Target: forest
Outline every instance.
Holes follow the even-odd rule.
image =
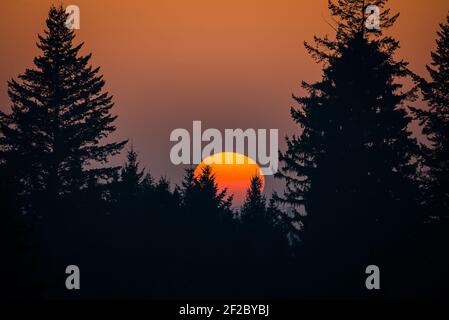
[[[286,149],[279,153],[279,171],[275,176],[285,184],[284,192],[266,196],[261,191],[261,180],[256,176],[251,180],[245,201],[239,209],[232,206],[232,194],[219,188],[210,166],[195,176],[193,167],[187,168],[181,185],[173,184],[166,178],[155,177],[140,163],[138,149],[127,140],[115,141],[109,139],[116,129],[113,96],[104,90],[105,81],[98,68],[90,64],[91,54],[80,55],[83,44],[75,44],[75,32],[64,26],[67,18],[64,8],[51,6],[44,31],[38,38],[39,55],[34,58],[34,67],[7,82],[11,108],[0,114],[0,189],[2,258],[0,269],[2,276],[1,296],[10,299],[104,299],[112,298],[169,299],[261,299],[354,298],[358,299],[447,297],[449,286],[449,46],[449,16],[440,25],[427,74],[417,75],[397,54],[399,40],[386,34],[400,14],[388,10],[387,0],[375,0],[370,3],[381,8],[381,28],[366,29],[365,0],[329,0],[329,9],[336,23],[333,38],[316,36],[313,42],[304,44],[312,60],[322,68],[321,78],[314,83],[301,82],[306,94],[292,97],[294,105],[287,114],[296,125],[296,133],[286,138]],[[66,290],[64,268],[74,264],[81,269],[81,290]],[[381,269],[381,290],[366,290],[365,267],[376,264]],[[412,121],[417,121],[427,142],[419,142],[410,128]],[[125,160],[123,166],[112,166],[110,158],[121,154]],[[404,80],[414,84],[410,89],[403,85]]]

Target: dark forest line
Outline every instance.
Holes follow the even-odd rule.
[[[373,1],[382,10],[380,31],[366,28],[366,2],[357,0],[329,1],[329,8],[335,20],[335,40],[317,37],[305,45],[311,56],[323,69],[322,79],[313,83],[301,83],[307,94],[293,97],[296,104],[290,111],[292,119],[298,126],[298,134],[287,137],[287,149],[279,155],[281,167],[277,177],[285,182],[285,192],[266,199],[261,192],[261,180],[254,176],[241,209],[232,208],[232,195],[219,189],[209,166],[197,177],[192,169],[186,170],[182,185],[171,186],[166,178],[155,179],[139,165],[137,152],[124,141],[103,143],[103,139],[116,130],[112,96],[103,90],[104,80],[97,69],[89,65],[90,56],[79,55],[82,45],[74,45],[75,32],[65,27],[67,15],[62,7],[50,9],[45,31],[37,44],[42,53],[34,59],[35,66],[7,83],[12,107],[10,113],[0,112],[0,183],[3,256],[1,271],[7,278],[1,294],[7,298],[368,298],[447,297],[449,261],[448,255],[449,221],[449,18],[441,25],[431,63],[427,68],[430,81],[414,73],[404,61],[395,59],[399,41],[383,34],[399,17],[386,8],[386,0]],[[79,266],[82,276],[82,290],[70,291],[65,288],[65,267],[72,264]],[[365,268],[374,264],[381,269],[381,290],[367,290]],[[430,145],[419,144],[408,128],[412,120],[418,120]],[[108,166],[109,157],[126,151],[127,160],[121,168]],[[400,83],[409,78],[416,85],[407,92]]]

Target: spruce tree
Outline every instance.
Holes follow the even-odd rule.
[[[268,219],[266,207],[266,200],[262,193],[262,180],[255,174],[251,179],[245,200],[241,208],[240,213],[241,228],[243,239],[249,246],[248,252],[251,254],[258,252],[259,257],[264,254],[268,254],[266,240],[270,239],[271,234],[274,230],[272,222]]]
[[[250,259],[249,263],[260,262],[266,254],[268,256],[271,252],[267,251],[270,245],[272,235],[274,231],[273,221],[270,221],[267,215],[266,204],[266,200],[262,193],[262,180],[255,174],[251,179],[245,200],[241,208],[240,213],[242,244],[247,246],[246,256]]]
[[[423,126],[423,132],[427,137],[430,142],[430,148],[425,148],[424,163],[429,169],[429,180],[426,186],[425,201],[428,207],[428,214],[431,219],[446,220],[446,222],[449,217],[449,110],[449,14],[445,24],[440,24],[440,29],[437,33],[439,38],[436,41],[437,46],[436,51],[431,53],[432,60],[431,65],[426,66],[431,79],[429,83],[421,78],[420,85],[424,100],[428,105],[428,109],[424,110],[414,108],[413,110],[416,117]]]
[[[144,169],[140,170],[139,168],[138,155],[132,146],[127,155],[127,160],[121,170],[120,174],[121,182],[120,180],[122,195],[130,201],[140,195],[143,191],[143,186],[146,180],[150,177],[145,175]]]
[[[217,212],[221,214],[229,212],[232,204],[232,195],[228,196],[227,189],[220,190],[216,182],[215,176],[210,166],[205,166],[199,175],[195,176],[193,168],[187,169],[182,184],[182,204],[183,208],[200,217],[203,213],[206,217],[213,217],[214,215],[207,212]]]
[[[226,188],[220,191],[210,166],[205,166],[199,174],[195,175],[193,169],[187,169],[182,186],[181,217],[183,224],[182,233],[179,237],[183,241],[178,245],[182,246],[181,257],[187,261],[182,264],[189,275],[189,281],[199,288],[205,289],[222,280],[216,274],[223,274],[225,265],[232,263],[233,247],[233,213],[231,208],[232,196],[228,196]]]
[[[91,55],[79,55],[83,44],[74,45],[75,31],[68,29],[65,25],[68,16],[62,7],[57,8],[52,5],[46,23],[47,28],[37,44],[42,53],[34,59],[34,69],[28,69],[15,80],[8,81],[8,93],[12,104],[10,113],[0,112],[0,159],[15,171],[16,180],[23,195],[29,195],[46,201],[47,205],[65,194],[71,194],[87,186],[89,181],[101,179],[109,179],[117,168],[103,166],[111,155],[117,154],[127,141],[104,143],[100,142],[115,130],[114,122],[117,116],[111,116],[112,96],[103,91],[104,81],[97,68],[93,68],[89,63]]]
[[[256,175],[251,178],[249,188],[248,188],[244,204],[242,205],[241,214],[243,219],[254,220],[258,215],[262,216],[265,215],[266,207],[266,200],[262,193],[262,181],[259,176]]]
[[[112,204],[116,204],[117,213],[125,213],[140,211],[147,207],[154,201],[151,205],[157,205],[159,199],[155,198],[155,185],[152,176],[143,169],[141,169],[138,159],[138,153],[135,151],[133,146],[127,151],[126,160],[124,164],[121,168],[118,174],[114,175],[112,183],[107,185],[110,196],[110,200]]]
[[[335,40],[315,37],[315,46],[306,43],[306,47],[313,57],[324,65],[322,80],[310,84],[303,81],[302,86],[308,93],[301,97],[293,96],[300,107],[291,109],[291,116],[298,125],[299,133],[287,139],[287,151],[279,157],[283,163],[279,175],[286,180],[286,191],[281,200],[297,210],[302,206],[305,210],[303,238],[314,256],[332,260],[349,273],[351,265],[358,269],[366,262],[384,258],[384,250],[396,240],[405,240],[416,220],[416,203],[417,193],[414,179],[418,149],[416,142],[407,128],[411,120],[404,106],[413,96],[412,92],[404,91],[398,80],[411,75],[404,61],[395,61],[393,55],[400,44],[392,38],[382,35],[384,31],[393,24],[398,15],[391,16],[389,10],[384,8],[386,1],[373,1],[381,10],[381,30],[368,30],[365,26],[365,1],[329,1],[329,7],[337,24]]]

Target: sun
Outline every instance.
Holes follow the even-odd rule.
[[[207,157],[197,166],[194,172],[195,177],[199,176],[205,166],[210,166],[212,171],[215,176],[219,190],[227,189],[229,194],[234,194],[233,203],[235,205],[241,205],[244,201],[248,187],[249,187],[251,178],[256,175],[262,180],[262,191],[264,187],[264,177],[258,164],[252,159],[242,154],[234,152],[221,152]]]

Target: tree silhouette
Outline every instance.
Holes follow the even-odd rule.
[[[381,30],[372,32],[364,28],[364,1],[329,1],[329,7],[338,25],[336,40],[315,37],[316,47],[306,44],[309,52],[320,62],[324,62],[323,78],[314,84],[303,82],[302,86],[308,94],[302,97],[293,96],[300,106],[291,110],[291,116],[302,132],[287,139],[288,150],[279,157],[283,163],[279,176],[285,179],[287,183],[285,195],[281,200],[295,208],[304,207],[307,215],[304,219],[305,227],[303,236],[315,258],[327,260],[338,265],[334,270],[346,285],[348,291],[357,287],[358,277],[352,284],[343,275],[354,275],[371,261],[385,261],[389,246],[394,247],[395,241],[404,240],[416,222],[416,209],[417,189],[413,179],[416,172],[416,165],[413,161],[418,153],[418,147],[407,128],[411,120],[403,106],[412,97],[411,92],[403,92],[398,80],[410,75],[405,62],[394,60],[393,55],[398,46],[398,41],[382,35],[383,30],[392,25],[398,15],[390,16],[388,9],[383,11]],[[376,1],[376,5],[382,9],[386,1]],[[322,282],[333,281],[323,277]],[[315,252],[321,252],[320,258]]]
[[[424,163],[429,169],[429,184],[425,200],[429,207],[429,214],[433,219],[446,220],[449,218],[449,123],[449,99],[448,95],[449,81],[449,15],[446,19],[446,24],[440,24],[440,31],[437,32],[438,35],[436,51],[431,53],[432,61],[430,66],[426,66],[431,78],[431,82],[427,82],[421,79],[420,86],[423,96],[429,107],[429,110],[424,110],[413,108],[414,114],[423,127],[423,133],[427,135],[428,139],[431,143],[431,148],[425,148]]]
[[[431,145],[422,145],[423,154],[422,158],[426,173],[422,190],[422,201],[425,205],[424,216],[427,222],[422,229],[421,240],[416,243],[415,255],[420,255],[421,264],[425,266],[419,274],[427,274],[422,280],[425,289],[432,287],[431,292],[434,296],[443,295],[448,289],[449,281],[447,271],[449,267],[449,258],[447,254],[449,221],[449,99],[447,95],[449,86],[449,16],[447,16],[445,24],[440,24],[440,28],[436,42],[437,46],[435,51],[431,53],[432,61],[430,66],[426,66],[431,79],[430,82],[418,77],[418,84],[428,108],[424,109],[411,108],[415,116],[423,127],[423,131]]]
[[[12,80],[8,82],[8,93],[12,103],[12,112],[8,114],[0,112],[0,136],[1,160],[14,165],[18,182],[23,193],[45,200],[46,205],[51,201],[56,201],[59,196],[73,193],[87,185],[93,179],[109,179],[116,167],[90,167],[95,163],[106,163],[109,156],[118,153],[127,141],[100,144],[101,140],[116,129],[113,123],[116,118],[109,113],[113,105],[112,98],[107,92],[103,92],[104,81],[98,73],[99,69],[88,65],[91,55],[81,56],[79,52],[83,44],[73,45],[74,32],[65,26],[67,15],[62,7],[51,7],[47,21],[47,29],[44,36],[39,36],[38,47],[43,53],[34,59],[35,69],[28,69],[19,77],[20,81]]]
[[[265,256],[269,254],[268,250],[270,245],[273,228],[272,221],[269,220],[266,209],[266,198],[261,194],[262,184],[262,180],[255,174],[250,181],[250,185],[247,191],[246,199],[242,206],[240,213],[241,229],[243,239],[242,242],[248,247],[245,253],[248,263],[259,265]]]
[[[255,175],[251,178],[245,201],[240,209],[239,239],[240,256],[239,261],[241,261],[239,268],[243,275],[241,281],[246,284],[246,287],[252,289],[252,294],[263,294],[263,289],[269,286],[276,287],[278,281],[288,274],[286,259],[290,251],[289,244],[287,240],[287,225],[289,222],[284,219],[285,213],[281,212],[271,200],[268,209],[265,196],[262,193],[262,181],[259,176]],[[264,281],[260,281],[263,277]]]
[[[124,185],[127,186],[130,194],[133,195],[138,194],[139,188],[143,182],[144,178],[144,170],[139,170],[139,164],[137,160],[137,153],[132,146],[127,155],[127,161],[121,170],[121,180]]]
[[[259,176],[255,175],[251,179],[249,188],[247,192],[246,198],[241,210],[242,218],[251,220],[255,219],[256,215],[264,215],[266,207],[266,202],[265,198],[262,194],[261,189],[262,191],[262,181]]]
[[[153,179],[150,174],[145,174],[145,169],[139,169],[138,155],[132,145],[127,154],[127,160],[123,167],[121,168],[119,180],[115,182],[119,185],[119,193],[118,197],[120,197],[122,202],[124,201],[130,204],[143,200],[141,198],[146,190],[146,189],[153,188]]]
[[[304,96],[292,96],[299,106],[291,109],[291,116],[298,125],[298,133],[287,139],[287,150],[280,155],[282,166],[278,176],[286,181],[285,193],[280,197],[275,193],[268,202],[262,191],[262,179],[256,175],[251,179],[244,204],[239,210],[232,207],[232,196],[218,185],[211,167],[205,166],[200,173],[187,169],[181,185],[172,187],[165,177],[155,180],[140,166],[138,154],[131,145],[122,168],[108,166],[109,157],[122,149],[126,141],[102,144],[102,140],[115,130],[112,97],[103,91],[104,82],[96,69],[88,65],[90,56],[79,56],[82,45],[73,46],[74,32],[65,27],[67,16],[62,8],[51,7],[44,37],[40,35],[38,47],[44,52],[35,59],[35,68],[8,83],[13,112],[0,114],[0,170],[1,240],[4,250],[1,272],[6,278],[0,294],[15,297],[42,295],[49,297],[225,298],[336,297],[373,295],[364,288],[366,265],[378,264],[382,271],[382,294],[417,294],[419,289],[441,296],[447,293],[447,222],[448,197],[448,100],[446,96],[449,65],[449,19],[441,28],[429,71],[433,81],[419,83],[430,110],[412,109],[432,144],[430,148],[419,148],[408,129],[411,120],[405,105],[414,98],[414,91],[404,91],[400,81],[412,75],[405,62],[393,58],[399,42],[383,33],[398,17],[385,8],[386,0],[375,0],[371,3],[381,8],[381,30],[370,30],[365,26],[366,4],[364,0],[330,0],[329,7],[336,23],[336,39],[315,37],[315,45],[304,43],[310,54],[323,65],[322,79],[314,83],[303,82]],[[82,266],[86,285],[80,294],[71,292],[63,287],[64,267],[74,262]],[[40,215],[23,214],[31,208],[42,214],[56,203],[65,214],[55,219],[40,219]],[[420,199],[429,209],[428,216],[439,222],[417,225]],[[429,169],[428,182],[418,195],[418,185],[423,180],[417,169],[423,149],[423,162]],[[40,264],[34,265],[34,254]]]
[[[202,209],[198,212],[205,212],[209,210],[216,210],[222,213],[228,212],[232,204],[232,196],[228,196],[226,189],[219,191],[218,186],[215,180],[215,176],[210,166],[205,166],[199,175],[195,177],[193,169],[187,169],[182,185],[183,187],[182,194],[183,192],[183,207],[187,210],[191,210],[194,208]]]
[[[180,256],[183,262],[184,270],[187,274],[184,279],[188,279],[187,287],[202,288],[198,291],[203,293],[208,291],[218,293],[217,288],[221,288],[233,282],[226,281],[228,274],[222,273],[222,278],[217,278],[217,274],[227,266],[234,264],[232,249],[234,244],[235,224],[233,220],[234,214],[231,208],[232,202],[232,196],[228,196],[226,188],[220,191],[210,166],[205,166],[199,174],[195,175],[192,168],[187,169],[180,192],[181,197],[182,234],[179,238],[183,240],[180,244],[182,254]]]

